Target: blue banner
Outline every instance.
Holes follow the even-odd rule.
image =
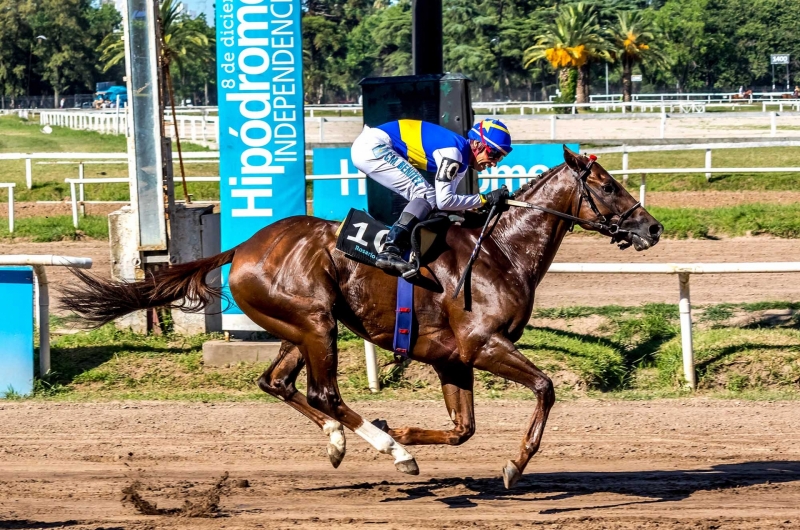
[[[563,163],[563,151],[562,144],[518,144],[499,166],[482,173],[478,176],[502,176],[507,177],[502,179],[479,179],[480,193],[486,193],[505,184],[512,192],[527,182],[527,178],[513,177],[522,174],[540,174],[550,168]],[[313,216],[331,220],[343,220],[351,208],[366,209],[367,205],[365,180],[352,179],[313,181]],[[315,148],[313,154],[313,175],[350,175],[357,176],[358,172],[352,164],[349,148]],[[579,152],[579,144],[566,144],[573,152]]]
[[[313,215],[327,220],[343,220],[351,208],[367,210],[366,179],[315,180],[313,184]],[[314,148],[313,153],[313,159],[312,174],[317,175],[351,175],[355,177],[360,174],[354,166],[350,157],[350,148]]]
[[[266,225],[289,216],[305,214],[304,114],[303,110],[301,0],[216,0],[216,40],[217,44],[220,156],[221,242],[224,251],[246,240]],[[228,329],[250,329],[237,326],[223,315],[223,328]],[[242,314],[238,308],[231,307],[225,314]],[[227,283],[227,266],[223,271],[223,283]]]
[[[479,185],[480,193],[485,193],[505,185],[512,192],[530,180],[530,178],[515,178],[514,175],[527,174],[539,175],[547,170],[564,162],[563,149],[562,144],[521,144],[513,146],[513,151],[503,159],[500,165],[479,174]],[[579,152],[579,144],[565,144],[575,152]],[[482,176],[507,176],[507,178],[499,179],[486,179]]]

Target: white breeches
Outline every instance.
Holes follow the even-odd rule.
[[[400,155],[392,146],[389,136],[379,129],[365,126],[362,132],[352,145],[351,152],[351,158],[356,168],[375,181],[397,193],[410,202],[415,199],[423,199],[430,204],[432,209],[436,207],[435,191],[434,187],[427,183],[418,170]]]

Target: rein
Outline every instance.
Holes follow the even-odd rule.
[[[621,214],[612,215],[610,219],[600,213],[595,201],[603,202],[593,189],[587,185],[587,180],[596,159],[595,155],[590,155],[590,159],[585,169],[578,176],[573,174],[580,184],[581,188],[581,201],[586,200],[593,212],[597,217],[597,221],[590,221],[542,206],[512,199],[506,201],[507,205],[539,210],[556,216],[572,222],[569,230],[572,231],[576,223],[587,225],[596,230],[605,230],[613,236],[628,232],[619,226],[637,209],[642,205],[638,202]],[[611,222],[615,217],[617,218],[616,222]]]

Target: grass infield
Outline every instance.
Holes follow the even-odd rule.
[[[682,375],[680,336],[677,305],[648,304],[640,306],[571,307],[535,310],[530,324],[517,344],[518,349],[553,379],[560,399],[587,396],[601,398],[640,399],[687,396]],[[202,364],[201,343],[214,336],[179,337],[175,335],[143,336],[106,326],[93,332],[64,330],[68,325],[63,319],[53,317],[52,372],[36,379],[33,399],[78,400],[157,399],[205,400],[269,400],[253,383],[268,365],[264,363],[212,367]],[[693,308],[695,316],[694,339],[698,373],[698,395],[755,399],[800,399],[800,303],[771,302],[754,304],[726,304]],[[347,400],[398,398],[440,398],[438,379],[430,366],[414,362],[382,367],[380,375],[383,391],[375,396],[368,391],[362,341],[343,328],[339,336],[339,385]],[[475,392],[479,397],[533,399],[532,393],[518,385],[484,372],[476,372]],[[379,363],[384,366],[393,359],[387,351],[379,350]],[[304,388],[305,375],[301,373],[297,386]]]

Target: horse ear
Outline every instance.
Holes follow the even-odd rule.
[[[586,169],[586,163],[585,159],[571,150],[565,145],[563,145],[564,156],[564,160],[567,165],[574,171],[579,173]]]

